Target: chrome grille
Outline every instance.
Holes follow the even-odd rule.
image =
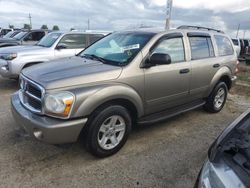
[[[22,75],[20,77],[20,85],[19,96],[22,104],[28,109],[33,112],[41,114],[42,112],[42,101],[44,94],[45,93],[43,88],[39,85],[32,81]]]

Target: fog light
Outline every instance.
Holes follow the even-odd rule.
[[[36,138],[40,140],[43,138],[43,134],[42,131],[38,130],[34,130],[34,132],[33,133]]]

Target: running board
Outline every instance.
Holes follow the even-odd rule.
[[[156,113],[146,116],[143,117],[138,120],[138,124],[151,124],[166,120],[167,119],[175,116],[188,111],[198,108],[202,106],[206,103],[205,101],[201,100],[202,101],[197,101],[180,106],[170,109]]]

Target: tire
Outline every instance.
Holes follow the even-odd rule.
[[[207,99],[205,106],[204,104],[204,109],[209,112],[213,113],[217,113],[221,111],[223,108],[225,104],[227,98],[228,90],[227,85],[223,82],[219,82],[215,87],[212,92]],[[220,96],[222,97],[219,97]]]
[[[110,105],[108,106],[104,106],[103,108],[99,109],[93,113],[89,119],[88,126],[87,134],[86,135],[86,139],[87,149],[95,156],[102,158],[110,156],[118,152],[123,146],[126,142],[132,127],[132,120],[130,114],[127,109],[122,106],[118,105]]]
[[[249,67],[250,63],[250,59],[246,59],[246,65],[248,65]]]

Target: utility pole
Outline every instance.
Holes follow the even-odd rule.
[[[245,38],[246,30],[244,30],[243,37],[244,40]]]
[[[31,19],[32,19],[30,12],[29,14],[29,18],[28,16],[30,24],[30,29],[32,29],[32,23]]]
[[[89,18],[87,22],[88,24],[88,30],[90,30],[90,22]]]
[[[236,38],[238,38],[238,36],[240,28],[240,24],[238,24],[237,35],[236,33]]]
[[[170,24],[171,16],[172,8],[173,0],[167,0],[166,3],[166,18],[165,29],[168,30],[170,29]]]

